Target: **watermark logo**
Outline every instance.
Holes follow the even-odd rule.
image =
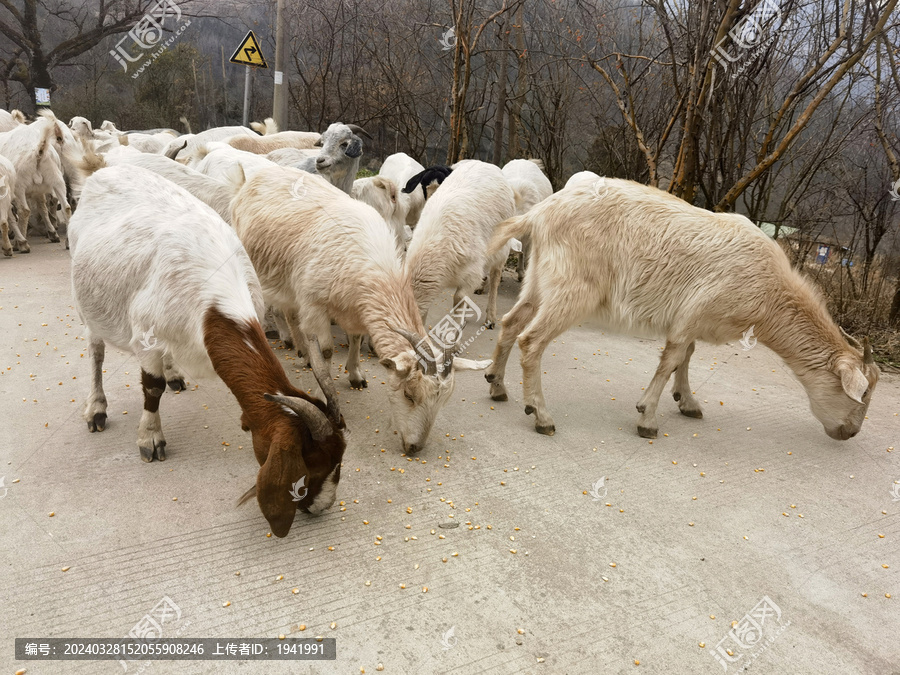
[[[167,49],[183,32],[192,22],[187,19],[182,25],[182,12],[175,0],[159,0],[134,26],[116,45],[109,53],[123,68],[127,73],[129,63],[134,63],[144,58],[145,52],[161,44],[165,22],[171,17],[174,21],[173,26],[181,24],[176,32],[163,43],[160,48],[151,53],[149,57],[132,76],[134,80]],[[122,43],[131,40],[130,49],[124,47]],[[135,56],[134,52],[135,47],[138,51]]]
[[[5,479],[5,476],[0,476],[0,490],[2,490],[2,494],[0,494],[0,498],[4,498],[7,494],[8,490],[8,486],[7,488],[4,483]]]
[[[790,620],[782,624],[782,610],[768,596],[764,596],[741,620],[732,623],[732,629],[720,640],[712,654],[727,673],[728,666],[736,663],[745,656],[749,657],[741,668],[745,669],[774,642],[777,637],[790,625]]]
[[[293,484],[290,493],[292,496],[292,501],[298,502],[305,498],[308,492],[308,488],[305,486],[306,476],[304,476]],[[300,491],[302,487],[302,495]]]
[[[148,351],[153,349],[158,345],[158,341],[154,334],[155,326],[152,326],[149,330],[142,333],[142,337],[140,341],[144,351]]]
[[[605,476],[603,476],[595,483],[593,485],[589,493],[593,497],[593,501],[600,501],[607,496],[607,486],[605,486]]]
[[[6,176],[0,176],[0,199],[6,198],[9,193],[9,189]]]
[[[292,199],[299,201],[303,200],[307,192],[307,188],[303,176],[296,178],[296,181],[292,185],[289,191]]]
[[[452,50],[456,46],[458,38],[455,31],[455,27],[451,27],[443,33],[439,41],[442,46],[442,51],[447,51]]]
[[[181,610],[168,596],[164,596],[154,607],[138,621],[125,637],[138,639],[145,638],[159,638],[163,636],[163,626],[168,623],[173,623],[181,619]],[[135,672],[139,673],[150,666],[153,661],[147,661]],[[172,637],[178,637],[183,630],[190,624],[188,620]],[[119,660],[119,664],[123,667],[123,671],[128,672],[128,662],[124,660]],[[135,658],[140,659],[140,655]]]
[[[777,39],[778,31],[788,26],[790,22],[784,18],[782,10],[777,0],[762,0],[729,31],[715,46],[709,54],[728,72],[729,65],[744,59],[745,63],[731,74],[732,80],[744,71],[754,58]],[[777,25],[777,27],[768,38],[764,39],[767,29]],[[728,43],[732,43],[737,48],[733,54],[727,49]]]
[[[609,192],[609,186],[606,177],[601,177],[591,186],[591,191],[595,199],[603,199]]]
[[[900,179],[898,179],[892,186],[891,190],[889,191],[892,201],[900,201]],[[0,194],[0,198],[2,198],[3,194]]]
[[[415,347],[417,358],[426,369],[429,363],[434,363],[437,358],[428,343],[429,337],[433,344],[442,350],[454,349],[452,356],[456,355],[467,349],[486,328],[483,324],[477,332],[464,343],[460,343],[463,330],[469,318],[473,318],[477,323],[481,318],[482,312],[476,303],[468,296],[464,296],[450,311],[439,320],[429,332]],[[448,361],[444,361],[440,369],[441,373],[448,365]]]
[[[748,351],[755,347],[758,341],[754,334],[755,324],[748,329],[748,330],[743,333],[742,337],[739,341],[744,351]]]
[[[444,651],[448,650],[454,647],[458,643],[458,639],[455,635],[455,626],[451,626],[443,635],[441,641],[442,647]]]
[[[900,501],[900,481],[895,481],[891,493],[893,501]]]

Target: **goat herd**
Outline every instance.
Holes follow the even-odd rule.
[[[521,349],[525,410],[542,434],[556,432],[541,387],[541,356],[550,342],[576,322],[591,316],[610,330],[667,339],[658,368],[638,403],[640,436],[656,438],[658,399],[674,371],[673,395],[683,415],[703,417],[687,376],[695,340],[723,343],[751,329],[790,366],[808,393],[813,413],[833,439],[847,440],[859,431],[879,375],[869,346],[841,332],[813,287],[792,268],[783,250],[743,216],[701,210],[657,188],[580,171],[556,194],[537,160],[513,160],[502,168],[475,159],[427,169],[403,152],[386,157],[378,176],[356,179],[366,132],[358,126],[334,123],[323,133],[278,130],[272,120],[246,127],[222,127],[184,136],[168,129],[122,133],[109,121],[96,130],[86,118],[74,117],[67,126],[47,110],[30,123],[17,111],[0,111],[0,219],[4,255],[14,255],[7,231],[12,227],[18,253],[28,253],[27,226],[32,212],[40,216],[52,241],[59,241],[57,225],[68,224],[73,292],[89,345],[93,381],[83,414],[91,431],[103,431],[108,414],[102,379],[105,342],[132,353],[140,362],[145,405],[137,434],[142,460],[166,459],[158,404],[166,386],[183,389],[185,376],[218,375],[238,399],[260,468],[253,494],[276,536],[287,535],[297,508],[320,513],[334,502],[346,439],[331,369],[333,320],[346,331],[350,344],[347,367],[351,387],[367,386],[360,368],[360,346],[366,334],[389,378],[392,421],[407,454],[423,448],[438,413],[450,398],[458,370],[485,370],[492,400],[506,401],[505,368],[514,341]],[[442,290],[453,289],[457,319],[482,315],[468,297],[487,278],[486,327],[493,328],[501,273],[513,246],[519,251],[520,298],[503,321],[492,362],[461,358],[459,336],[424,329],[429,307]],[[260,324],[269,307],[284,341],[305,355],[323,396],[311,396],[291,385]],[[305,477],[306,497],[295,502],[291,486]]]

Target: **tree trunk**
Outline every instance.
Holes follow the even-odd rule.
[[[501,47],[499,51],[499,60],[498,91],[494,129],[493,148],[493,155],[492,160],[495,165],[501,165],[502,159],[504,122],[506,107],[508,48],[508,33],[505,24],[500,26],[501,36]]]
[[[521,4],[517,9],[514,28],[516,32],[516,53],[518,61],[516,75],[516,92],[510,107],[509,118],[508,148],[507,155],[509,159],[519,158],[520,150],[518,132],[520,125],[522,105],[527,86],[526,77],[526,63],[523,18],[523,10]]]

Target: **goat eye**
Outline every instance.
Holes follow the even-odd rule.
[[[410,393],[404,392],[404,397],[409,401],[412,403],[416,402],[415,401],[414,398],[409,394]]]

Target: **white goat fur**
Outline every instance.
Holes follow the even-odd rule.
[[[454,304],[481,286],[483,270],[490,269],[488,306],[485,324],[492,328],[496,320],[496,299],[505,258],[499,250],[489,257],[486,250],[497,224],[513,215],[516,209],[515,193],[497,166],[476,160],[467,160],[457,164],[453,171],[426,202],[407,252],[406,263],[418,304],[424,320],[433,301],[444,288],[455,288]]]
[[[238,166],[243,170],[244,174],[248,179],[259,171],[277,166],[262,156],[238,150],[224,143],[216,142],[209,144],[195,153],[193,162],[188,165],[192,168],[213,178],[224,181],[228,180],[227,176]]]
[[[0,109],[0,132],[9,131],[20,125],[25,123],[25,116],[18,110],[8,111]]]
[[[516,215],[522,215],[542,200],[550,196],[553,192],[552,184],[543,171],[543,163],[539,160],[514,159],[508,162],[502,169],[503,174],[511,186],[517,192],[517,210]],[[523,281],[526,264],[526,258],[529,252],[530,243],[527,239],[516,246],[514,242],[511,248],[518,252],[517,272],[519,281]]]
[[[419,366],[416,355],[408,341],[391,329],[401,329],[423,335],[425,331],[409,284],[398,257],[393,233],[375,209],[350,197],[320,177],[291,168],[281,167],[262,171],[249,179],[234,201],[233,223],[258,273],[267,303],[284,313],[297,346],[305,346],[307,335],[315,335],[329,364],[332,352],[331,317],[346,331],[351,340],[347,366],[352,387],[367,386],[360,368],[359,346],[362,335],[369,334],[383,365],[389,369],[393,422],[405,450],[412,453],[424,444],[439,410],[448,401],[454,386],[453,371],[481,369],[489,364],[454,357],[450,371],[427,376]]]
[[[281,148],[310,149],[314,148],[321,135],[317,132],[289,131],[271,133],[267,131],[266,135],[262,136],[255,135],[251,136],[242,135],[233,137],[227,140],[231,146],[244,151],[264,155]]]
[[[533,256],[518,302],[504,318],[493,365],[487,376],[495,400],[505,400],[504,371],[509,352],[517,337],[521,351],[526,412],[535,412],[537,431],[552,434],[555,429],[541,391],[540,358],[548,344],[571,325],[591,315],[610,331],[667,339],[657,372],[638,404],[640,436],[654,438],[658,430],[656,415],[658,400],[671,374],[675,371],[673,394],[683,415],[700,418],[703,413],[688,384],[688,366],[696,339],[716,344],[738,339],[752,327],[759,341],[780,355],[806,389],[813,413],[830,437],[845,440],[859,431],[879,375],[867,343],[862,349],[848,343],[830,317],[816,289],[791,267],[784,250],[742,215],[708,212],[658,189],[623,180],[606,178],[599,193],[596,182],[582,179],[500,226],[490,249],[497,251],[510,236],[531,235]]]
[[[106,164],[110,166],[126,164],[147,169],[178,185],[209,206],[227,223],[231,223],[231,201],[243,185],[245,178],[240,164],[233,166],[222,174],[223,179],[216,179],[160,155],[131,152],[133,153],[106,156]]]
[[[230,138],[239,135],[258,136],[255,132],[244,126],[228,126],[226,127],[217,127],[195,134],[184,134],[171,140],[163,154],[175,159],[192,156],[197,149],[213,142],[223,142]],[[183,145],[185,146],[176,152]]]

